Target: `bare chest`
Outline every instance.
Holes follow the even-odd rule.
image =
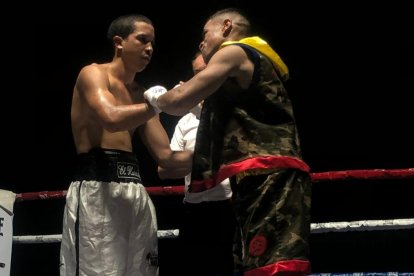
[[[137,93],[134,89],[134,88],[118,82],[119,83],[115,83],[111,84],[110,88],[110,92],[111,92],[118,105],[124,105],[131,104],[136,102],[136,96],[133,96]]]

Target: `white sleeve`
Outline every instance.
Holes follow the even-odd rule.
[[[175,128],[174,133],[172,137],[170,142],[170,146],[171,150],[176,151],[181,151],[185,149],[184,132],[182,126],[182,120],[180,120],[177,124]]]

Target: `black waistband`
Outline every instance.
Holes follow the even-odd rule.
[[[78,155],[78,161],[74,177],[74,181],[88,180],[92,180],[108,182],[114,181],[115,182],[128,182],[141,183],[141,179],[139,171],[138,161],[134,153],[119,150],[95,148],[86,153],[82,153]]]

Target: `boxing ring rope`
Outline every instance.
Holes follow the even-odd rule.
[[[414,228],[414,218],[408,218],[404,219],[376,220],[368,220],[340,222],[311,223],[311,233],[314,234],[333,232],[363,231],[380,230],[387,230],[410,229]],[[385,169],[336,171],[316,173],[311,173],[312,182],[322,182],[342,180],[355,179],[409,179],[414,178],[414,168],[409,168],[405,169],[393,169],[389,170]],[[62,198],[66,196],[66,191],[43,191],[41,192],[32,192],[16,194],[16,202],[31,200],[38,200]],[[61,235],[56,235],[15,236],[13,236],[13,243],[55,243],[61,241]],[[146,187],[150,196],[161,196],[184,195],[184,186],[160,186],[158,187]],[[157,234],[159,238],[175,238],[180,234],[178,229],[170,230],[159,230]]]
[[[385,169],[355,170],[349,170],[335,171],[315,173],[311,173],[312,182],[322,182],[355,179],[366,179],[364,180],[372,179],[376,180],[385,179],[405,179],[414,178],[414,168],[408,168],[404,169],[393,169],[389,170]],[[22,193],[16,195],[16,202],[22,201],[44,199],[52,199],[65,197],[67,191],[46,191]],[[184,186],[155,186],[153,187],[146,187],[148,194],[154,196],[161,196],[184,195]]]
[[[410,219],[403,219],[381,220],[367,220],[343,222],[311,223],[311,233],[316,234],[332,232],[366,231],[377,230],[389,230],[410,229],[414,228],[414,218]],[[61,242],[62,235],[58,234],[53,235],[45,235],[23,236],[13,236],[13,243],[56,243]],[[179,229],[173,229],[171,230],[158,230],[157,235],[159,239],[168,238],[177,238],[179,234]]]
[[[61,234],[55,234],[51,235],[37,235],[17,236],[13,236],[13,243],[26,243],[24,244],[31,243],[29,244],[36,243],[57,243],[61,242],[62,236]],[[157,233],[157,237],[160,239],[170,238],[174,238],[178,237],[179,233],[179,229],[174,229],[170,230],[158,230]]]
[[[9,239],[2,245],[0,267],[2,269],[10,270],[11,258],[12,244],[35,244],[60,243],[62,238],[62,234],[48,235],[38,235],[14,236],[12,227],[13,205],[17,202],[36,200],[44,200],[65,198],[67,191],[50,191],[32,192],[15,194],[10,191],[0,190],[0,212],[3,212],[2,219],[0,226],[5,230]],[[311,233],[316,234],[332,232],[366,231],[412,229],[414,228],[414,218],[404,218],[400,219],[375,220],[311,223]],[[414,168],[409,168],[405,169],[393,169],[389,170],[385,169],[355,170],[323,172],[310,174],[313,183],[343,180],[355,180],[406,179],[414,179]],[[145,187],[150,196],[184,196],[184,186],[157,186],[155,187]],[[159,239],[169,238],[177,238],[179,234],[179,229],[173,229],[169,230],[158,230],[157,235]],[[375,275],[404,275],[396,273],[389,272]],[[332,274],[311,274],[317,276],[326,276]],[[360,273],[352,274],[354,275],[361,276],[366,274]],[[407,275],[414,275],[414,273],[408,273]]]
[[[377,180],[382,179],[401,179],[414,178],[414,168],[408,168],[404,169],[381,169],[359,170],[337,171],[314,173],[311,174],[312,182],[319,182],[337,180],[360,179],[373,179]]]

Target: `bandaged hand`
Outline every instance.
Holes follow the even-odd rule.
[[[160,113],[162,110],[158,107],[157,102],[158,97],[162,95],[167,92],[166,88],[162,86],[153,86],[144,92],[144,98],[149,102],[156,112],[156,113]]]

